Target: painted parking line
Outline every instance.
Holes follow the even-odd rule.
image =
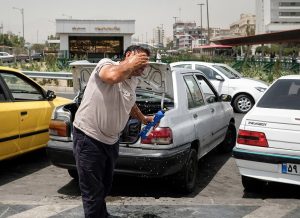
[[[299,206],[296,205],[264,205],[266,206],[261,206],[261,207],[255,210],[251,213],[243,217],[244,218],[263,218],[268,217],[277,218],[281,218],[288,214],[289,213],[294,210]]]
[[[56,215],[65,211],[79,206],[77,205],[42,205],[44,206],[39,206],[25,211],[11,216],[8,217],[10,218],[45,218]]]

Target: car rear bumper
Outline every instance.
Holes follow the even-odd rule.
[[[285,173],[282,173],[282,164],[285,163],[300,164],[300,157],[274,154],[268,154],[266,153],[249,151],[244,149],[240,149],[234,148],[232,152],[241,175],[258,179],[268,181],[278,182],[291,184],[300,185],[300,175],[293,175]]]
[[[236,146],[233,150],[233,154],[234,158],[258,162],[271,163],[277,164],[280,163],[289,163],[300,164],[300,156],[296,156],[286,155],[276,154],[260,152],[256,152],[248,150],[236,148]]]
[[[186,162],[189,152],[190,148],[190,144],[185,145],[181,146],[171,149],[161,150],[156,150],[136,148],[120,146],[119,155],[116,165],[115,169],[115,173],[120,174],[143,176],[152,177],[160,177],[170,175],[180,171],[184,166]],[[47,148],[47,153],[53,165],[63,168],[70,169],[76,169],[75,161],[72,150],[73,144],[72,142],[49,141]]]

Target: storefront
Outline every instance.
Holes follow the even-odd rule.
[[[121,57],[124,51],[131,43],[131,37],[134,33],[135,24],[135,20],[85,20],[63,19],[56,19],[56,32],[60,39],[60,52],[63,57],[74,59],[87,59],[93,62],[97,61],[102,58],[107,57],[112,58]]]

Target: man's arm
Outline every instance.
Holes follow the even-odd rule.
[[[100,76],[101,80],[107,83],[112,85],[113,84],[118,83],[125,80],[136,73],[136,71],[145,67],[148,63],[149,58],[148,57],[145,53],[132,53],[127,56],[126,57],[124,61],[120,62],[120,64],[118,65],[106,65],[102,67],[99,73],[99,78]]]
[[[130,115],[131,116],[134,118],[138,119],[139,120],[144,124],[146,125],[149,122],[153,121],[153,117],[151,116],[145,116],[140,110],[136,104],[135,103],[131,110]]]

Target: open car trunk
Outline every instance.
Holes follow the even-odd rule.
[[[169,110],[174,107],[174,103],[173,98],[174,98],[172,76],[171,71],[169,65],[161,63],[150,63],[143,73],[141,77],[138,77],[139,83],[136,92],[136,103],[144,115],[152,115],[161,109]],[[76,102],[72,105],[68,105],[66,109],[70,110],[72,114],[72,119],[74,119],[75,114],[83,96],[84,89],[92,72],[96,65],[85,61],[80,61],[69,64],[72,67],[74,91],[79,93],[76,98]],[[132,144],[137,142],[139,138],[139,134],[142,126],[141,122],[136,119],[130,117],[120,137],[120,144]]]

